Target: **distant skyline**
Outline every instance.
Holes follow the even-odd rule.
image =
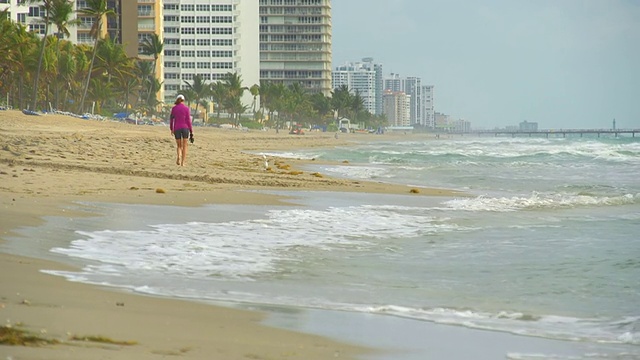
[[[489,2],[464,0],[333,0],[332,4],[333,30],[333,67],[372,56],[375,62],[383,65],[384,74],[398,73],[402,76],[420,76],[425,84],[435,85],[435,110],[470,121],[475,129],[517,125],[520,121],[538,122],[540,128],[610,128],[615,117],[617,128],[640,128],[640,0],[497,0]]]

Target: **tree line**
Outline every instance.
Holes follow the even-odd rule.
[[[9,18],[8,9],[0,13],[0,103],[8,98],[8,105],[15,108],[36,110],[53,109],[81,114],[91,110],[106,115],[117,112],[132,111],[164,116],[172,104],[164,104],[156,98],[163,84],[156,76],[157,62],[164,49],[164,45],[157,33],[145,38],[140,44],[141,53],[147,58],[128,57],[123,46],[107,35],[102,37],[103,20],[117,15],[105,0],[86,0],[86,7],[74,11],[79,15],[92,20],[91,34],[93,45],[68,42],[71,27],[80,25],[80,20],[74,19],[73,0],[22,0],[22,3],[38,3],[44,11],[42,21],[46,35],[42,37]],[[209,84],[196,74],[191,81],[185,81],[181,91],[197,114],[202,114],[203,122],[241,122],[243,115],[262,125],[280,128],[287,124],[315,125],[332,127],[338,119],[346,118],[371,128],[388,125],[385,116],[374,116],[365,109],[363,97],[344,86],[334,89],[330,96],[306,91],[298,82],[286,87],[283,83],[262,81],[249,87],[243,85],[241,75],[229,72],[223,79]],[[242,97],[248,91],[253,99],[252,105],[242,104]],[[214,109],[212,114],[207,113],[211,103]]]

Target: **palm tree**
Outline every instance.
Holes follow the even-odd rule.
[[[191,90],[193,93],[193,99],[195,103],[196,107],[195,109],[195,113],[198,114],[198,105],[200,104],[200,100],[209,97],[211,92],[210,87],[202,78],[200,75],[195,75],[193,78],[192,84],[185,80],[184,81],[190,91]]]
[[[142,91],[141,92],[138,100],[143,102],[143,99],[148,99],[148,94],[151,90],[154,83],[150,80],[154,77],[152,75],[154,71],[153,67],[151,62],[139,59],[136,63],[136,70],[141,82]]]
[[[242,86],[242,80],[240,75],[236,72],[233,73],[227,73],[223,82],[224,86],[226,89],[226,96],[224,104],[225,107],[230,114],[235,123],[237,124],[236,116],[240,116],[241,112],[235,112],[242,110],[242,113],[248,109],[243,109],[241,102],[242,95],[248,88]]]
[[[158,35],[154,33],[149,37],[145,37],[141,44],[142,50],[143,55],[149,55],[153,56],[153,77],[156,78],[156,71],[157,63],[159,56],[163,51],[164,44]],[[149,102],[152,92],[150,87],[147,97],[147,102]]]
[[[73,13],[73,2],[69,0],[53,0],[53,5],[51,9],[51,22],[57,27],[56,36],[57,40],[56,45],[56,57],[58,61],[58,73],[60,74],[61,61],[60,56],[60,46],[61,40],[65,37],[69,37],[70,33],[68,27],[74,25],[80,24],[80,19],[75,19],[71,20],[71,16]],[[54,86],[55,90],[55,101],[54,99],[55,108],[57,109],[59,105],[59,84],[60,76],[57,76]]]
[[[256,110],[257,98],[260,94],[260,86],[257,84],[253,84],[249,89],[250,92],[253,97],[252,107],[254,119],[255,119],[256,115]]]
[[[30,75],[27,70],[29,64],[34,57],[37,51],[38,39],[34,33],[28,31],[24,25],[20,24],[12,23],[11,26],[2,25],[2,36],[0,56],[2,68],[2,79],[10,77],[11,82],[16,81],[18,89],[17,88],[18,96],[17,107],[21,109],[25,106],[24,85],[25,81],[28,81]]]
[[[94,69],[102,76],[106,76],[106,84],[109,86],[113,85],[114,92],[119,89],[124,89],[128,78],[134,77],[136,68],[133,58],[127,57],[123,46],[110,38],[106,38],[99,42]]]
[[[94,38],[94,46],[85,84],[83,94],[80,101],[79,110],[80,114],[84,108],[84,104],[89,87],[96,55],[100,38],[100,33],[102,29],[103,18],[116,15],[114,11],[107,6],[107,0],[86,0],[87,7],[79,10],[79,13],[85,16],[92,17],[94,21],[93,25],[91,29],[91,34]]]
[[[74,46],[71,42],[66,42],[63,47],[58,58],[58,78],[63,82],[67,84],[62,103],[62,110],[66,110],[67,97],[72,88],[76,88],[76,82],[74,79],[78,71],[78,64],[80,61],[77,57],[76,53],[78,48]]]
[[[288,87],[285,94],[284,105],[284,111],[288,116],[291,122],[292,126],[294,122],[299,122],[304,116],[311,108],[310,103],[305,90],[299,83],[294,83]]]
[[[353,112],[353,120],[357,122],[359,114],[361,114],[363,110],[365,110],[364,104],[364,100],[360,95],[359,91],[357,89],[355,93],[351,98],[350,108]]]
[[[212,99],[216,105],[216,112],[217,114],[216,116],[219,120],[221,112],[224,108],[224,103],[225,105],[227,95],[227,91],[224,82],[218,81],[210,85],[210,92]]]
[[[44,36],[41,43],[39,52],[38,63],[35,76],[33,92],[32,105],[33,110],[36,110],[37,106],[38,94],[39,82],[42,65],[46,43],[47,36],[49,31],[50,19],[51,11],[53,7],[53,0],[21,0],[18,4],[25,4],[26,2],[33,3],[40,3],[45,12],[44,21],[45,28],[44,31]]]
[[[311,95],[310,101],[314,110],[320,117],[322,121],[326,125],[325,121],[332,110],[331,105],[331,99],[327,97],[323,93],[319,92]]]
[[[353,101],[351,99],[352,96],[347,86],[343,85],[331,92],[332,96],[331,104],[332,108],[335,112],[337,120],[344,118],[345,112],[348,108],[349,109]]]

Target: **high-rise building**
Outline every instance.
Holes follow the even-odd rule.
[[[403,92],[411,96],[411,125],[418,125],[430,128],[434,128],[435,124],[434,105],[434,85],[422,85],[422,79],[419,77],[402,77],[398,74],[391,73],[390,75],[384,78],[384,89],[396,92]]]
[[[421,106],[422,110],[422,119],[420,122],[420,124],[428,128],[433,129],[435,126],[434,98],[434,85],[426,85],[422,87],[422,102]]]
[[[332,60],[332,33],[331,0],[260,0],[260,24],[259,28],[260,40],[260,80],[283,84],[287,86],[297,82],[310,92],[321,92],[328,96],[331,90]]]
[[[398,74],[391,73],[390,75],[384,79],[384,89],[394,92],[403,92],[410,96],[411,101],[410,108],[410,122],[412,125],[417,124],[421,124],[422,116],[422,91],[421,78],[417,77],[402,77]]]
[[[388,121],[391,126],[410,126],[412,125],[410,117],[411,96],[403,92],[397,91],[385,90],[383,97],[383,110],[387,117]]]
[[[213,82],[224,79],[227,73],[237,73],[241,78],[243,86],[248,87],[259,83],[260,74],[258,24],[258,0],[164,0],[164,76],[165,102],[172,102],[179,91],[188,87],[185,81],[191,83],[197,73],[205,82]],[[243,104],[250,105],[253,99],[249,92],[245,92],[242,99]]]
[[[116,15],[107,17],[104,21],[102,36],[107,36],[123,46],[128,57],[135,57],[152,60],[153,56],[143,54],[141,45],[145,39],[157,34],[162,41],[163,29],[163,11],[162,0],[107,0],[107,7],[113,11]],[[80,11],[77,15],[80,24],[74,28],[77,35],[77,43],[93,45],[94,41],[91,31],[94,21],[92,17],[84,15]],[[156,77],[161,83],[163,80],[163,53],[158,55],[155,71]],[[87,8],[86,0],[76,0],[76,8],[79,10]],[[164,89],[160,89],[157,100],[163,100]]]
[[[8,17],[13,21],[25,25],[28,31],[37,33],[42,36],[45,34],[45,25],[43,19],[45,16],[45,11],[41,3],[31,3],[27,1],[21,3],[16,0],[0,0],[0,11],[8,10]],[[67,39],[75,43],[76,39],[76,35],[74,29],[70,27],[70,37]],[[55,26],[51,25],[50,24],[48,34],[50,35],[56,32]]]
[[[371,114],[382,114],[382,97],[383,93],[382,84],[382,65],[378,64],[374,64],[372,58],[366,58],[361,62],[353,62],[340,66],[336,67],[332,74],[332,88],[335,89],[341,86],[347,86],[351,93],[360,95],[363,99],[365,107]]]

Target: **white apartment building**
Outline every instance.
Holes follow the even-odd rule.
[[[259,27],[260,45],[260,79],[272,83],[280,83],[288,86],[297,83],[310,92],[320,92],[328,96],[331,90],[332,66],[332,35],[331,0],[260,0],[260,23]]]
[[[412,125],[410,115],[411,117],[411,96],[403,92],[385,90],[383,97],[383,110],[387,117],[390,126],[397,127],[406,127]]]
[[[260,62],[258,25],[259,21],[259,7],[258,0],[164,0],[164,86],[166,103],[173,103],[177,94],[188,87],[185,81],[192,83],[194,76],[199,75],[208,83],[223,79],[226,74],[237,72],[241,77],[243,85],[247,88],[260,83]],[[254,97],[246,90],[242,100],[244,105],[251,105]]]
[[[374,64],[372,58],[366,58],[361,62],[350,62],[342,66],[336,67],[332,74],[332,88],[335,89],[341,86],[347,86],[352,94],[358,93],[363,99],[365,107],[371,114],[382,114],[382,97],[383,93],[382,84],[382,65]]]
[[[422,119],[419,124],[431,129],[435,128],[435,122],[434,99],[434,85],[426,85],[422,87],[422,102],[421,106],[422,110]]]
[[[19,4],[18,0],[0,0],[0,11],[4,11],[8,9],[8,14],[10,19],[15,22],[20,23],[26,26],[28,31],[34,32],[42,36],[45,36],[45,25],[43,21],[45,14],[44,8],[39,4],[26,1],[22,4]],[[72,42],[76,43],[76,34],[72,27],[70,30],[71,36],[66,39]],[[50,25],[48,33],[50,35],[56,33],[56,28],[54,25]]]

